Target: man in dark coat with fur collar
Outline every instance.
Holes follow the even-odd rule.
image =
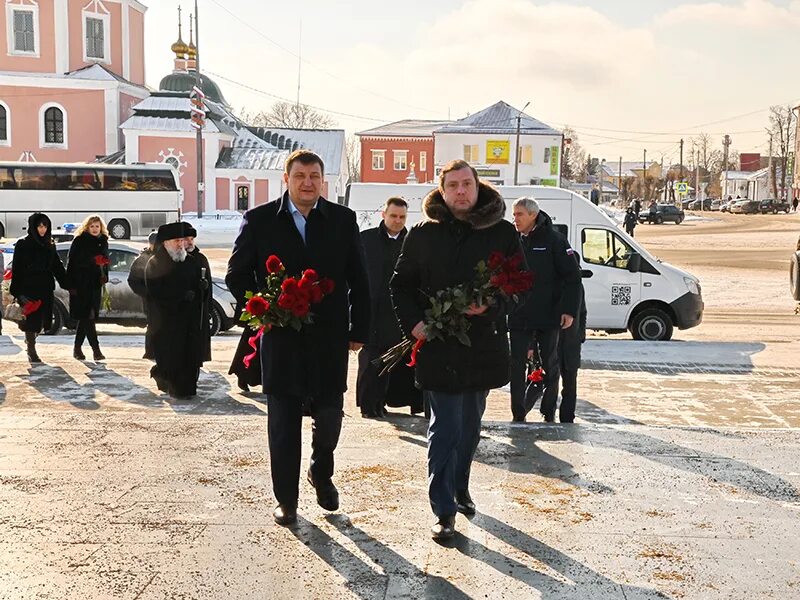
[[[287,158],[284,175],[287,192],[280,198],[246,212],[229,261],[226,282],[234,297],[244,305],[246,292],[260,290],[265,284],[267,259],[273,254],[279,258],[290,276],[298,275],[309,268],[334,281],[334,291],[312,307],[313,323],[297,331],[290,327],[274,327],[262,336],[260,345],[263,391],[267,394],[269,450],[273,488],[278,504],[273,514],[276,524],[287,525],[297,521],[302,441],[302,415],[307,412],[313,419],[311,464],[306,478],[315,489],[317,501],[322,508],[333,511],[339,508],[339,494],[333,482],[334,456],[342,425],[343,394],[346,389],[348,351],[358,351],[369,336],[369,290],[360,235],[354,211],[321,197],[324,180],[324,165],[321,158],[309,150],[297,150]]]
[[[473,306],[466,311],[472,323],[468,331],[471,346],[464,345],[454,337],[426,341],[419,350],[416,359],[416,380],[431,410],[428,438],[429,499],[437,521],[431,531],[435,540],[451,539],[455,532],[455,515],[457,511],[468,515],[476,513],[468,488],[471,463],[478,445],[482,418],[489,390],[505,385],[509,380],[509,348],[504,326],[505,307]],[[428,297],[441,290],[474,280],[476,265],[497,250],[509,256],[521,253],[519,238],[511,224],[503,219],[505,208],[502,196],[489,185],[479,181],[476,170],[462,159],[447,164],[441,172],[439,186],[425,198],[422,208],[427,220],[413,227],[408,233],[391,282],[393,303],[401,327],[406,335],[425,341],[424,311],[429,307]]]

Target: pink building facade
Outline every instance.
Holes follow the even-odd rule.
[[[0,10],[1,31],[5,36],[6,52],[0,52],[0,160],[82,162],[117,152],[122,148],[123,140],[119,125],[132,114],[132,107],[150,94],[144,86],[144,18],[146,7],[135,0],[6,0],[4,10]]]

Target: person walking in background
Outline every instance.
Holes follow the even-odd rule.
[[[532,198],[520,198],[513,202],[513,219],[521,241],[527,263],[534,276],[533,285],[524,302],[516,308],[508,318],[511,347],[511,408],[513,422],[524,422],[528,408],[525,403],[527,361],[535,343],[544,371],[544,391],[540,411],[545,422],[554,422],[558,392],[559,370],[558,348],[559,332],[570,327],[578,313],[580,273],[567,239],[553,227],[551,219]]]
[[[314,309],[312,323],[297,331],[290,327],[274,327],[261,337],[260,350],[263,392],[267,395],[268,439],[273,491],[278,504],[273,513],[274,521],[280,525],[289,525],[297,520],[302,447],[302,417],[307,411],[313,419],[311,463],[306,478],[315,490],[318,505],[328,511],[339,510],[339,493],[332,480],[334,472],[334,453],[341,433],[344,393],[347,387],[348,351],[358,351],[367,340],[369,328],[369,289],[361,240],[355,214],[351,209],[325,199],[321,194],[324,183],[324,163],[319,156],[309,150],[297,150],[287,157],[284,174],[286,192],[279,198],[246,212],[229,261],[226,283],[238,302],[244,306],[246,293],[262,288],[267,274],[266,260],[276,256],[289,274],[298,274],[310,268],[320,277],[332,280],[333,290]]]
[[[623,222],[625,231],[632,237],[634,237],[634,231],[638,221],[637,213],[635,211],[634,207],[628,207]]]
[[[31,363],[42,362],[36,351],[36,337],[40,332],[49,330],[52,326],[53,314],[53,299],[56,280],[64,289],[68,289],[67,276],[63,264],[57,254],[55,244],[51,236],[52,226],[49,217],[42,213],[33,213],[28,220],[28,235],[16,242],[11,268],[12,276],[9,292],[24,309],[30,303],[35,307],[37,302],[40,306],[31,312],[19,324],[20,329],[25,333],[27,356]]]
[[[95,361],[105,360],[99,345],[96,327],[103,297],[103,288],[108,280],[109,253],[108,248],[108,234],[105,223],[99,215],[89,215],[76,230],[76,236],[70,247],[67,263],[67,275],[70,286],[70,316],[77,321],[77,325],[73,355],[78,360],[85,360],[82,348],[83,340],[88,339]]]
[[[477,511],[469,490],[471,465],[480,440],[481,421],[490,389],[505,385],[509,379],[508,340],[504,325],[506,307],[471,306],[463,313],[470,318],[469,346],[452,336],[427,342],[423,319],[431,297],[441,290],[472,281],[478,264],[496,251],[510,257],[521,253],[519,237],[504,218],[505,204],[499,192],[479,179],[476,169],[463,160],[455,160],[446,164],[441,172],[438,187],[427,195],[423,202],[423,212],[428,219],[413,227],[407,235],[391,281],[392,298],[396,314],[405,335],[423,342],[416,357],[415,378],[424,395],[431,414],[428,430],[428,491],[431,508],[437,520],[430,532],[434,540],[446,540],[455,536],[455,512],[472,515]]]
[[[213,291],[212,287],[213,283],[209,261],[196,245],[195,240],[197,236],[197,231],[191,224],[184,222],[186,233],[184,240],[184,247],[187,253],[187,259],[191,259],[198,262],[200,268],[201,276],[206,280],[206,285],[202,286],[201,295],[201,303],[202,315],[201,319],[202,327],[201,333],[202,347],[202,362],[211,361],[211,316],[213,297]]]
[[[370,311],[371,319],[369,340],[360,351],[358,356],[359,364],[356,397],[363,418],[380,418],[386,414],[385,408],[388,399],[392,406],[410,406],[412,414],[423,410],[421,394],[414,386],[414,369],[404,364],[381,376],[382,366],[375,364],[381,355],[393,346],[401,342],[403,337],[394,312],[389,285],[407,231],[405,227],[408,205],[404,198],[390,197],[384,205],[381,222],[378,227],[365,230],[361,234],[365,252],[370,289],[371,307]]]
[[[145,336],[145,351],[143,357],[145,359],[153,359],[154,355],[152,347],[152,332],[150,324],[149,311],[145,273],[147,263],[153,255],[155,251],[157,236],[157,232],[154,231],[149,234],[148,241],[148,246],[144,248],[140,254],[134,261],[131,266],[128,279],[128,283],[134,293],[138,295],[142,299],[143,311],[147,320]]]
[[[795,195],[792,202],[792,209],[795,213],[797,210],[798,205],[800,202],[800,200],[797,195]]]

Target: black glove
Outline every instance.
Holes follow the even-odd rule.
[[[195,292],[191,290],[187,290],[184,294],[183,296],[183,300],[186,301],[190,302],[194,300],[196,295],[195,296]]]
[[[201,279],[200,282],[200,286],[201,290],[206,291],[209,289],[209,284],[207,280],[205,279]]]
[[[31,300],[26,297],[27,296],[19,295],[16,299],[20,306],[22,306]]]

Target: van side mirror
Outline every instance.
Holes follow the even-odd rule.
[[[641,265],[641,257],[640,253],[632,252],[628,260],[628,271],[632,273],[636,273],[640,271]]]

